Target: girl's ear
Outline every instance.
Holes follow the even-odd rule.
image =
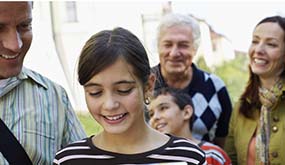
[[[183,110],[183,115],[185,120],[190,120],[191,116],[192,118],[193,113],[193,109],[191,105],[186,105]]]
[[[155,83],[156,78],[154,74],[152,73],[151,73],[148,78],[148,81],[144,88],[144,90],[145,98],[150,97],[154,96],[153,95],[153,94]]]

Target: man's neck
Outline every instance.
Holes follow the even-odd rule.
[[[193,71],[192,69],[188,69],[186,73],[178,74],[174,74],[170,75],[166,73],[162,73],[162,75],[164,79],[166,84],[170,87],[178,89],[183,89],[185,88],[191,83],[193,75]]]

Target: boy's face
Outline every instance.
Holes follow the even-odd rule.
[[[181,110],[178,105],[174,102],[172,96],[168,94],[164,95],[160,95],[153,100],[151,102],[149,106],[149,114],[150,118],[149,123],[151,127],[163,133],[167,133],[175,135],[179,134],[185,123],[185,122],[189,123],[189,119],[185,118],[185,114],[184,110]]]

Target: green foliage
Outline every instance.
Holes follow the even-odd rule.
[[[197,60],[196,65],[197,63],[198,67],[205,71],[210,73],[211,71],[211,70],[207,65],[203,57],[201,55]]]
[[[95,134],[100,133],[98,132],[102,131],[102,127],[96,122],[90,114],[91,113],[77,113],[77,115],[88,137]]]
[[[225,83],[232,101],[233,106],[238,100],[244,89],[248,79],[248,65],[247,56],[245,55],[239,55],[233,60],[224,62],[222,65],[218,66],[215,67],[212,72],[219,76]],[[202,69],[209,70],[209,68],[204,69],[203,59],[202,59],[196,64]]]

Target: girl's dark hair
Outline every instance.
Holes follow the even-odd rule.
[[[129,31],[123,28],[118,27],[112,30],[104,30],[93,35],[85,44],[82,50],[79,58],[78,69],[78,80],[81,85],[83,85],[91,79],[95,75],[104,69],[116,62],[120,58],[126,61],[130,65],[131,65],[135,76],[140,79],[143,84],[147,84],[148,77],[150,74],[150,67],[148,57],[146,52],[142,44],[136,36]]]
[[[164,87],[162,88],[158,88],[158,89],[154,91],[154,96],[152,97],[156,98],[161,95],[166,95],[168,94],[173,97],[172,98],[175,104],[177,104],[180,110],[182,110],[186,107],[185,106],[189,105],[191,106],[193,110],[193,114],[190,119],[189,126],[190,124],[190,130],[191,132],[194,120],[194,107],[191,96],[188,94],[180,90],[168,87]]]
[[[259,99],[258,90],[258,88],[261,84],[258,76],[252,72],[251,68],[249,66],[249,73],[250,71],[249,77],[249,81],[248,79],[247,85],[244,92],[243,93],[240,98],[240,105],[239,110],[245,117],[249,118],[253,118],[254,110],[256,108],[260,109],[261,107],[261,103]],[[285,42],[285,18],[284,18],[280,16],[274,16],[270,17],[267,17],[260,21],[256,26],[256,27],[261,24],[269,22],[276,23],[282,28],[284,33],[284,37],[283,41]],[[281,73],[281,77],[285,78],[285,70]]]

